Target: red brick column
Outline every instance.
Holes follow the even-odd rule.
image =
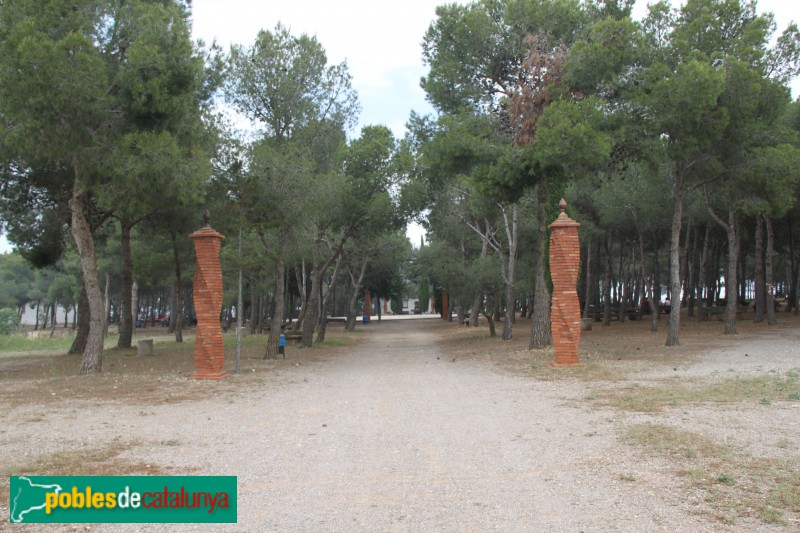
[[[442,290],[442,318],[445,320],[449,320],[449,296],[447,290]]]
[[[228,376],[223,369],[224,355],[223,341],[219,318],[222,302],[223,290],[222,275],[219,259],[222,235],[207,225],[189,236],[193,241],[195,249],[196,263],[193,286],[194,304],[198,322],[195,335],[194,357],[195,369],[194,379],[222,379]]]
[[[366,290],[364,296],[364,316],[366,317],[370,317],[371,315],[371,294],[369,290]]]
[[[576,288],[580,263],[580,245],[577,228],[581,225],[566,215],[566,203],[563,198],[559,205],[561,213],[551,225],[550,254],[550,265],[553,288],[551,315],[551,324],[553,343],[555,351],[555,360],[552,366],[573,366],[579,364],[578,348],[580,343],[581,329],[581,319],[580,306]]]

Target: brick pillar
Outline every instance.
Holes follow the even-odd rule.
[[[219,318],[222,304],[223,289],[222,274],[219,259],[222,235],[207,225],[189,236],[193,241],[195,249],[196,263],[193,285],[194,304],[197,317],[194,352],[195,372],[193,379],[222,379],[228,376],[223,369],[224,355],[223,341]]]
[[[551,225],[550,254],[550,266],[553,288],[551,315],[552,338],[555,351],[555,360],[552,366],[573,366],[579,364],[578,348],[580,343],[581,329],[581,317],[579,300],[576,289],[580,263],[580,245],[577,228],[581,225],[566,215],[566,202],[563,198],[559,205],[561,213]]]
[[[447,290],[442,290],[442,318],[445,320],[449,320],[449,296]]]
[[[369,290],[366,290],[364,296],[364,316],[366,317],[370,317],[371,315],[371,294]]]

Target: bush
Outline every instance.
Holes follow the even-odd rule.
[[[0,310],[0,335],[9,335],[16,332],[19,327],[19,316],[15,309],[4,308]]]

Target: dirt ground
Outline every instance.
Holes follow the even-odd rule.
[[[777,327],[741,320],[739,336],[723,336],[720,322],[698,323],[684,316],[680,348],[665,348],[666,320],[654,335],[643,322],[616,323],[584,333],[579,368],[551,369],[552,351],[527,351],[530,322],[518,319],[511,342],[488,337],[486,327],[470,328],[434,319],[375,322],[350,334],[333,325],[330,345],[303,350],[290,346],[286,360],[264,361],[260,338],[247,339],[241,372],[220,383],[192,381],[192,342],[179,346],[161,338],[154,357],[137,357],[134,351],[107,351],[102,376],[78,377],[79,359],[56,354],[0,356],[0,530],[25,531],[208,531],[202,525],[8,525],[8,475],[206,474],[239,476],[239,524],[215,526],[216,531],[797,531],[800,527],[800,320],[783,314]],[[233,348],[226,348],[226,368],[233,371]]]

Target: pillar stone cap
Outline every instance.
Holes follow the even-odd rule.
[[[189,238],[193,239],[206,238],[213,238],[222,239],[225,237],[209,226],[205,226],[200,229],[196,231],[189,235]]]
[[[577,222],[569,217],[566,213],[566,209],[567,205],[566,200],[562,198],[559,204],[559,208],[561,209],[561,212],[555,221],[549,225],[550,228],[567,227],[579,227],[580,223]]]

